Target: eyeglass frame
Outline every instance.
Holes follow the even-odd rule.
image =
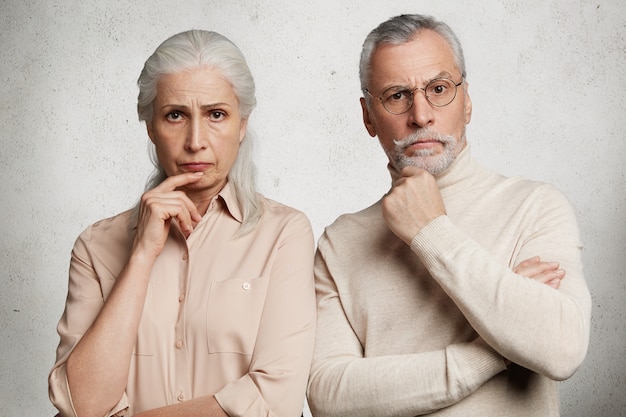
[[[399,113],[391,112],[385,105],[382,95],[378,97],[373,96],[367,88],[363,89],[370,97],[374,99],[378,99],[385,110],[391,114],[398,115],[403,114],[409,111],[413,106],[415,101],[414,94],[416,90],[422,90],[425,98],[431,106],[439,108],[444,107],[452,103],[456,97],[457,93],[458,87],[462,85],[464,81],[464,77],[461,77],[460,83],[455,83],[451,78],[445,77],[437,77],[432,79],[423,87],[416,87],[412,89],[406,88],[411,93],[410,98],[411,101],[409,107],[405,110]],[[426,92],[427,87],[432,83],[439,80],[446,80],[451,82],[455,89],[452,98],[447,104],[439,105],[432,103],[429,97]],[[383,95],[387,91],[393,88],[403,87],[401,86],[392,86],[387,88],[383,91]]]

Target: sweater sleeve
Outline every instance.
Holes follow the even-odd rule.
[[[514,254],[510,262],[511,266],[538,254],[543,260],[558,261],[566,273],[559,290],[515,274],[511,268],[496,260],[491,253],[456,227],[448,216],[441,216],[422,229],[412,242],[411,247],[428,269],[433,277],[453,300],[480,336],[506,358],[522,366],[555,380],[562,380],[571,376],[582,362],[586,354],[590,332],[591,300],[583,275],[581,256],[582,246],[573,210],[564,196],[553,188],[545,186],[539,190],[534,206],[535,211],[528,214]]]
[[[328,241],[322,236],[315,262],[315,268],[318,320],[315,350],[308,388],[308,399],[311,410],[316,417],[336,416],[347,417],[382,416],[413,416],[427,413],[455,403],[470,394],[492,377],[505,369],[504,359],[480,338],[471,342],[451,345],[442,350],[412,354],[364,357],[363,349],[344,311],[332,273],[327,267],[324,254]]]

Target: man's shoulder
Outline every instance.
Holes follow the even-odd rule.
[[[382,200],[378,200],[377,202],[359,211],[341,214],[333,223],[329,225],[326,229],[339,230],[346,228],[351,228],[362,225],[367,225],[382,219],[381,204]]]
[[[369,241],[375,236],[380,236],[390,232],[383,219],[381,207],[381,200],[366,208],[356,212],[342,214],[331,224],[325,228],[319,243],[322,248],[327,243],[331,244],[335,249],[349,247],[359,246],[360,243]]]
[[[475,164],[475,169],[473,172],[471,181],[472,185],[467,190],[482,192],[489,194],[503,194],[512,193],[526,195],[533,193],[561,193],[553,185],[547,182],[530,178],[522,175],[510,175],[494,171],[479,164]]]
[[[502,179],[495,188],[502,188],[502,191],[511,194],[517,194],[521,196],[537,195],[546,196],[562,196],[563,193],[551,184],[543,181],[536,180],[521,176],[513,176],[511,177],[502,177]]]
[[[500,176],[493,182],[480,185],[471,191],[471,197],[465,192],[466,199],[465,203],[481,201],[479,204],[494,207],[498,207],[501,212],[526,210],[535,212],[538,216],[555,210],[559,212],[572,211],[572,206],[568,197],[555,186],[550,183],[521,176],[514,176],[508,177]]]

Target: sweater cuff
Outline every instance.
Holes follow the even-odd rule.
[[[471,392],[499,373],[507,369],[504,358],[480,337],[468,344],[452,345],[448,348],[452,358],[453,357],[461,375],[465,375],[465,380],[466,388]]]
[[[443,253],[454,253],[450,250],[468,238],[457,228],[456,228],[447,215],[441,215],[433,220],[424,227],[418,233],[412,240],[410,246],[411,250],[418,255],[426,267],[432,266],[439,263],[439,259]]]

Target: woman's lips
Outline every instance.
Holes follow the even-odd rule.
[[[203,172],[207,170],[213,164],[202,162],[191,162],[193,163],[189,163],[181,164],[181,165],[185,171],[190,172]]]

